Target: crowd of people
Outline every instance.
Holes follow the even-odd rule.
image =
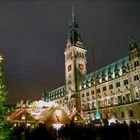
[[[10,137],[10,140],[140,140],[140,123],[131,121],[129,125],[124,121],[123,123],[115,122],[117,123],[111,123],[109,126],[108,124],[95,126],[94,124],[80,124],[74,123],[62,125],[61,128],[57,129],[56,129],[51,125],[47,126],[44,124],[40,123],[34,128],[29,127],[31,126],[25,127],[23,125],[14,127],[13,130],[13,131]]]

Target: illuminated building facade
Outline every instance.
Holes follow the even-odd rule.
[[[96,71],[96,91],[98,99],[99,112],[101,113],[103,118],[110,118],[111,113],[114,113],[116,117],[120,120],[131,120],[140,119],[140,60],[140,53],[137,45],[134,39],[131,37],[129,40],[129,55],[119,60]],[[90,115],[95,113],[96,98],[95,91],[94,73],[87,74],[87,70],[86,65],[87,64],[86,57],[86,50],[83,45],[79,31],[79,27],[76,21],[74,14],[74,10],[73,8],[72,17],[72,21],[69,30],[68,38],[66,48],[64,53],[65,57],[65,85],[62,86],[45,93],[45,99],[46,101],[50,100],[62,105],[68,107],[71,111],[75,109],[79,111],[83,111]]]

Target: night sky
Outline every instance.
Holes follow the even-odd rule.
[[[65,84],[64,71],[64,53],[66,45],[68,32],[69,23],[71,20],[71,12],[72,0],[4,0],[0,0],[0,51],[4,56],[3,64],[5,72],[5,78],[8,85],[8,104],[14,104],[22,99],[38,100],[41,99],[42,93],[45,90],[53,89]],[[96,67],[100,68],[117,60],[128,55],[129,50],[128,45],[128,37],[132,35],[140,47],[140,1],[136,0],[75,0],[75,14],[80,27],[80,31],[84,46],[88,51],[88,73],[92,72],[90,46],[94,41],[96,45],[95,52],[96,63]]]

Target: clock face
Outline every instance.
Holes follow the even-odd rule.
[[[85,69],[84,68],[84,65],[83,64],[79,64],[80,71],[81,70]]]
[[[68,71],[71,71],[71,65],[68,65]]]

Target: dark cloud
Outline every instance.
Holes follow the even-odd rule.
[[[9,1],[0,1],[0,50],[4,55],[4,67],[9,90],[9,96],[8,103],[14,103],[22,99],[40,99],[42,91],[45,89],[49,90],[64,84],[64,51],[65,51],[69,22],[71,18],[71,8],[72,0],[41,0],[31,1],[27,0]],[[96,1],[86,0],[79,0],[75,1],[75,12],[80,28],[81,35],[86,49],[88,50],[88,72],[91,72],[92,69],[90,61],[90,46],[94,41],[96,46],[95,51],[96,62],[97,68],[102,67],[127,55],[128,55],[128,36],[133,35],[138,43],[140,44],[140,6],[140,2],[127,0],[120,1],[110,0],[105,1],[101,0]]]

